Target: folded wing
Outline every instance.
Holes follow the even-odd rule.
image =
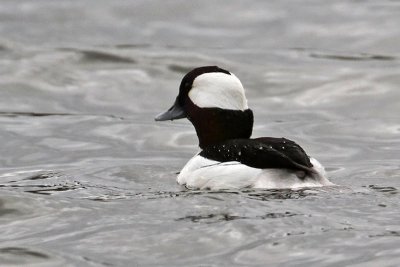
[[[293,141],[283,138],[261,137],[263,138],[249,139],[232,139],[213,145],[207,147],[199,154],[206,158],[221,162],[236,161],[251,167],[260,169],[277,168],[283,168],[297,170],[302,170],[311,173],[315,172],[311,163],[309,157],[301,147]]]

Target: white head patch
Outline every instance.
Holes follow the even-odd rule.
[[[239,79],[233,74],[229,75],[221,72],[211,72],[200,75],[194,79],[191,90],[189,92],[189,97],[193,103],[200,107],[216,107],[224,109],[241,110],[248,109],[247,100],[245,96],[244,89]]]

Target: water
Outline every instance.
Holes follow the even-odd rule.
[[[400,1],[393,1],[230,1],[95,1],[2,1],[0,5],[0,249],[0,266],[398,266],[400,262],[400,228],[399,224],[400,154],[400,64]],[[296,141],[326,166],[330,179],[339,186],[331,188],[290,190],[188,191],[175,184],[176,173],[197,150],[197,140],[192,126],[186,121],[155,123],[153,117],[170,106],[176,96],[181,78],[192,67],[215,64],[233,71],[246,87],[249,104],[255,114],[254,136],[284,136]]]

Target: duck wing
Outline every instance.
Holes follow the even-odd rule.
[[[208,146],[199,154],[202,156],[209,159],[221,162],[237,161],[248,166],[261,169],[274,168],[282,168],[307,171],[305,172],[310,173],[316,172],[312,168],[313,166],[310,161],[309,157],[301,147],[295,142],[285,138],[261,137],[263,138],[249,139],[232,139],[213,145]]]

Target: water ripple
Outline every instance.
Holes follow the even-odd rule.
[[[80,189],[84,189],[86,187],[79,182],[64,176],[60,173],[51,171],[42,173],[34,174],[20,180],[12,180],[5,183],[0,184],[0,188],[4,189],[19,190],[29,193],[45,195],[50,195],[54,194],[58,192],[62,192]],[[65,181],[59,181],[61,177],[61,179]],[[53,183],[57,181],[59,183]]]
[[[335,60],[354,61],[393,61],[398,59],[395,56],[381,55],[362,54],[350,55],[336,54],[316,53],[310,53],[310,57],[314,58],[329,59]]]
[[[95,63],[99,62],[103,62],[108,63],[106,62],[115,63],[136,63],[136,61],[130,58],[117,55],[106,52],[101,51],[89,50],[81,50],[78,52],[82,54],[82,62]]]
[[[0,247],[0,261],[3,266],[33,266],[31,267],[38,266],[71,266],[65,262],[61,259],[41,250],[24,246],[25,247],[8,246],[10,247]]]
[[[255,217],[242,216],[226,213],[217,214],[211,213],[213,214],[199,215],[188,215],[184,217],[178,218],[177,217],[176,221],[188,221],[196,223],[200,222],[208,224],[213,223],[243,219],[241,220],[248,219],[250,220],[259,219],[263,220],[268,219],[272,219],[290,217],[295,216],[300,214],[298,214],[292,213],[288,211],[284,212],[279,212],[275,213],[273,212],[262,215],[254,216]]]

